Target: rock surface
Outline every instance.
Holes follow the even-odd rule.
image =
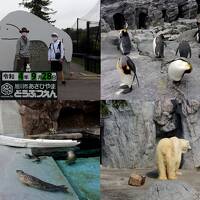
[[[185,169],[192,169],[200,167],[200,132],[199,134],[200,124],[199,120],[200,116],[200,101],[192,100],[186,100],[181,94],[175,99],[163,98],[154,102],[140,102],[136,101],[132,102],[129,101],[126,106],[115,107],[115,101],[107,101],[106,106],[109,111],[106,117],[101,118],[103,122],[102,141],[102,163],[104,167],[119,168],[144,168],[155,167],[155,150],[157,142],[164,137],[171,137],[175,136],[189,140],[192,147],[192,150],[183,155],[183,161],[181,167]]]
[[[148,174],[151,169],[113,169],[101,167],[101,199],[104,200],[120,200],[124,199],[129,200],[152,200],[151,198],[147,198],[147,193],[151,187],[160,182],[160,181],[157,180],[155,176],[151,176],[151,178]],[[198,171],[194,170],[181,170],[182,174],[183,175],[179,176],[179,181],[169,181],[173,185],[170,185],[171,190],[177,189],[176,190],[176,192],[183,191],[184,193],[183,194],[189,193],[195,190],[199,192],[200,190],[200,174]],[[147,174],[146,181],[144,185],[140,187],[135,187],[127,185],[128,180],[131,173],[140,174]],[[174,192],[170,191],[166,191],[165,189],[165,193],[167,200],[173,200],[170,198],[170,194]],[[187,189],[191,189],[192,190],[186,191],[184,190],[183,186],[186,186]],[[164,185],[163,188],[167,188],[167,182],[165,187]],[[160,191],[161,195],[163,195],[162,191]],[[165,180],[164,182],[160,184],[164,184]],[[188,198],[187,200],[192,200]],[[157,193],[157,191],[154,192]],[[199,198],[196,199],[199,200]]]
[[[45,132],[49,132],[50,127],[56,130],[60,130],[65,131],[65,129],[82,128],[88,128],[98,126],[99,122],[99,102],[90,102],[84,101],[80,102],[72,101],[19,101],[20,107],[19,111],[21,115],[22,119],[22,124],[25,134],[25,135],[29,135],[40,134]]]
[[[110,112],[110,115],[104,119],[104,130],[102,134],[102,162],[104,166],[118,168],[137,168],[152,167],[154,164],[154,154],[156,139],[156,130],[155,125],[153,121],[153,110],[154,108],[153,103],[149,102],[143,103],[139,102],[129,103],[124,107],[114,108],[112,102],[108,102],[107,106]]]
[[[139,28],[141,21],[146,18],[146,25],[156,25],[161,24],[165,21],[166,22],[171,22],[177,20],[179,17],[188,19],[195,18],[198,13],[198,4],[196,0],[178,0],[180,1],[172,0],[129,0],[125,1],[119,0],[115,1],[111,0],[102,0],[101,11],[101,17],[104,21],[103,25],[105,26],[105,22],[113,31],[114,27],[113,16],[117,13],[123,14],[128,24],[130,29]],[[109,29],[103,29],[103,31],[107,31]]]
[[[190,141],[192,148],[192,152],[189,152],[191,153],[185,155],[185,165],[184,163],[185,168],[191,168],[191,163],[194,163],[195,168],[200,166],[200,131],[199,133],[200,127],[200,102],[195,100],[187,101],[182,100],[182,109],[181,116],[182,128],[184,133],[184,137]]]
[[[199,200],[200,198],[200,194],[193,188],[189,185],[183,182],[179,181],[157,181],[151,186],[147,192],[147,194],[145,200],[186,200]]]

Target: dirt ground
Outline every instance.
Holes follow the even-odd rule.
[[[101,167],[101,199],[104,200],[140,200],[144,199],[145,194],[148,189],[152,184],[153,183],[157,181],[155,170],[154,173],[149,173],[153,171],[152,169],[143,169],[139,170],[127,169],[109,169]],[[200,192],[200,172],[195,170],[180,170],[183,174],[177,178],[183,181],[190,185],[195,189]],[[128,180],[131,173],[141,174],[142,175],[146,175],[146,181],[144,185],[140,187],[129,186],[128,184]]]

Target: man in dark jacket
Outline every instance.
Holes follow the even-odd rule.
[[[18,71],[26,71],[26,68],[27,66],[30,62],[30,41],[28,39],[27,35],[29,32],[30,31],[26,29],[28,28],[23,27],[19,32],[21,33],[21,37],[18,39],[16,49],[17,68],[15,69]]]

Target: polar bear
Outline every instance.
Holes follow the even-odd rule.
[[[171,180],[176,179],[176,178],[178,174],[178,170],[180,166],[182,153],[186,153],[191,147],[189,141],[184,139],[180,139],[176,137],[173,137],[169,138],[165,138],[160,140],[157,146],[156,152],[156,156],[157,164],[159,175],[159,179],[164,180],[169,179]]]

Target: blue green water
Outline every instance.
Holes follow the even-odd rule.
[[[72,186],[75,191],[81,200],[99,200],[100,198],[100,158],[98,157],[94,157],[90,158],[79,158],[77,159],[75,164],[70,165],[66,164],[66,162],[62,160],[60,161],[56,161],[59,167]]]

